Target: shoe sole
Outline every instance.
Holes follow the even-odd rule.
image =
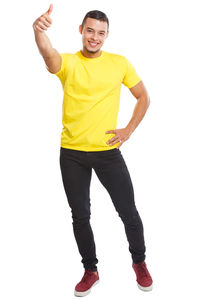
[[[91,287],[91,288],[86,291],[82,292],[77,292],[79,291],[74,290],[74,295],[80,297],[82,297],[88,295],[91,291],[92,288],[98,283],[99,283],[99,280],[95,281],[95,282]]]
[[[140,290],[145,291],[151,291],[153,288],[153,283],[152,285],[148,287],[144,287],[140,285],[137,283],[138,286]]]

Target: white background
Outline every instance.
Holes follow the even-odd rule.
[[[87,297],[91,299],[113,298],[124,299],[172,299],[186,297],[199,298],[199,202],[200,198],[199,187],[199,104],[200,100],[199,83],[200,54],[199,39],[199,18],[198,1],[163,1],[159,0],[145,1],[75,1],[53,1],[52,25],[47,33],[54,47],[61,52],[75,52],[82,49],[82,42],[78,27],[87,12],[96,8],[106,13],[110,22],[110,34],[102,49],[106,51],[126,56],[133,64],[141,77],[150,95],[151,103],[144,118],[130,138],[120,148],[129,169],[134,187],[136,205],[143,221],[146,245],[146,263],[154,281],[153,292],[145,293],[138,289],[123,225],[114,207],[108,194],[93,172],[91,186],[91,221],[96,243],[100,282]],[[8,1],[1,8],[0,18],[1,32],[1,77],[0,126],[1,146],[0,164],[1,176],[0,239],[1,243],[0,252],[0,296],[2,300],[12,299],[29,300],[74,299],[73,293],[75,285],[83,275],[83,268],[77,246],[73,235],[71,213],[63,187],[59,165],[60,134],[62,129],[62,88],[58,78],[47,71],[43,60],[36,46],[32,25],[36,18],[47,11],[51,2],[47,1],[21,1]],[[117,128],[125,127],[131,118],[136,100],[125,86],[122,86],[120,109]]]

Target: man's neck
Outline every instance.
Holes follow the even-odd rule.
[[[81,51],[82,55],[88,58],[96,58],[100,56],[101,56],[102,51],[100,50],[94,53],[90,52],[88,52],[84,47]]]

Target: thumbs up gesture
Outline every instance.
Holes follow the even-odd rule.
[[[38,18],[37,18],[33,24],[34,31],[38,31],[43,32],[48,29],[51,25],[52,23],[52,18],[51,20],[50,15],[52,12],[53,8],[53,4],[50,4],[49,9],[43,14]]]

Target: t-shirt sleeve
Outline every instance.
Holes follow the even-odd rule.
[[[60,53],[62,60],[61,67],[59,71],[55,73],[51,73],[49,70],[50,73],[57,76],[60,80],[63,85],[64,85],[66,79],[68,68],[68,63],[70,55],[69,53]]]
[[[122,83],[129,88],[131,88],[141,81],[141,79],[137,73],[134,67],[130,61],[126,58],[125,59],[125,72]]]

